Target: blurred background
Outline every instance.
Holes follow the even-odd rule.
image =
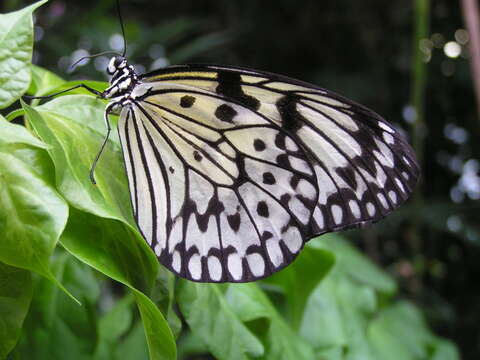
[[[130,0],[121,2],[127,37],[127,57],[140,73],[172,64],[189,63],[213,63],[234,65],[276,72],[310,82],[337,92],[378,112],[406,134],[421,159],[423,175],[414,199],[388,219],[375,226],[359,231],[350,231],[346,235],[375,262],[392,274],[400,284],[400,296],[412,300],[423,309],[434,332],[452,340],[458,345],[464,359],[477,359],[480,352],[480,288],[477,284],[480,274],[480,203],[480,147],[478,143],[480,125],[470,65],[470,34],[467,30],[460,2],[448,0],[427,1],[381,0],[356,1],[340,0],[308,1],[283,0],[271,1],[169,1]],[[35,63],[69,80],[80,79],[107,80],[105,68],[109,58],[104,56],[83,62],[73,70],[69,66],[81,57],[107,50],[122,51],[123,43],[114,0],[51,1],[38,10],[35,17],[36,38]],[[1,13],[19,9],[33,1],[4,0],[0,6]]]

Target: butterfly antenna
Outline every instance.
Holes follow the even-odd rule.
[[[92,55],[84,56],[79,59],[73,63],[70,67],[73,70],[74,67],[79,63],[85,59],[93,58],[96,57],[108,54],[120,55],[119,53],[112,51],[106,51]]]
[[[126,38],[125,33],[124,24],[121,12],[120,4],[120,0],[116,0],[117,10],[118,15],[121,28],[122,32],[123,40],[123,53],[122,57],[125,57],[126,53],[126,46],[127,46],[126,42]]]

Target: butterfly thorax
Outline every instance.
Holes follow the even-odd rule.
[[[132,66],[128,64],[127,60],[123,57],[118,56],[111,59],[107,68],[107,71],[112,77],[110,81],[110,86],[105,90],[103,94],[106,99],[111,99],[122,105],[131,100],[130,95],[138,80],[138,76]]]

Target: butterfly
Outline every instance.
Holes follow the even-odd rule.
[[[304,82],[276,74],[238,67],[211,65],[185,65],[168,67],[139,76],[122,54],[111,58],[106,71],[111,75],[110,86],[102,93],[79,84],[109,102],[104,113],[109,132],[108,114],[119,111],[118,131],[121,142],[135,220],[144,238],[164,266],[180,277],[199,282],[249,282],[266,277],[289,265],[296,257],[309,239],[325,233],[356,227],[381,220],[408,199],[419,177],[419,167],[412,149],[403,136],[376,113],[332,92]]]

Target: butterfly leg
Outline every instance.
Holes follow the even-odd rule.
[[[92,164],[92,166],[90,170],[90,177],[91,183],[95,185],[96,183],[94,175],[95,168],[98,161],[106,145],[110,135],[111,129],[111,127],[108,116],[113,112],[113,110],[117,104],[118,103],[112,102],[114,103],[109,103],[105,109],[104,116],[105,123],[107,128],[107,133],[102,144],[100,149],[97,154]]]
[[[96,90],[84,84],[80,84],[64,90],[55,93],[43,96],[24,96],[24,98],[31,99],[49,99],[61,94],[74,90],[78,88],[83,88],[101,98],[104,98],[104,93]]]

